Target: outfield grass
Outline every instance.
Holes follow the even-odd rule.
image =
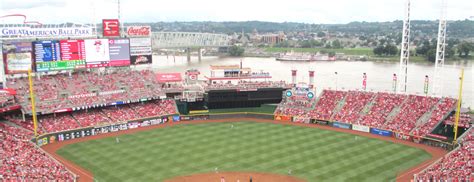
[[[239,108],[219,109],[213,109],[209,110],[209,114],[229,113],[242,112],[250,112],[268,114],[273,114],[277,106],[275,105],[262,105],[261,107],[257,107]]]
[[[248,122],[236,122],[232,123],[212,123],[180,125],[120,136],[120,143],[115,143],[115,137],[107,138],[69,145],[57,151],[58,154],[91,171],[97,181],[161,181],[173,177],[198,173],[213,172],[216,167],[221,171],[251,171],[275,173],[285,175],[290,168],[294,176],[313,181],[391,181],[395,179],[396,174],[430,158],[430,155],[423,150],[395,143],[348,134],[312,128],[279,124]]]
[[[294,50],[292,51],[299,52],[317,52],[323,50],[330,52],[343,53],[347,55],[367,55],[371,56],[375,54],[373,54],[373,49],[371,48],[349,48],[337,49],[317,48],[284,48],[272,47],[268,47],[270,48],[266,48],[265,51],[270,52],[284,52]]]

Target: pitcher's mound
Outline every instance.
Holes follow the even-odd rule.
[[[197,174],[185,176],[178,177],[164,181],[169,182],[221,182],[221,177],[227,182],[249,182],[251,177],[253,182],[304,182],[306,181],[295,177],[276,174],[261,173],[247,172],[220,172],[218,173],[211,173]]]

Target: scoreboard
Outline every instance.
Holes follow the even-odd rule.
[[[58,41],[41,41],[33,42],[34,52],[34,58],[36,62],[36,71],[48,71],[67,70],[85,68],[85,57],[84,40],[62,40]]]
[[[69,60],[67,61],[74,60],[84,60],[85,58],[85,47],[84,40],[62,40],[60,41],[61,49],[61,60]]]
[[[59,41],[35,41],[37,42],[33,42],[33,48],[34,58],[36,62],[41,62],[56,61],[60,60],[60,55],[59,57],[60,52],[59,47]]]

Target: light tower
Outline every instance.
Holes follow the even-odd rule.
[[[436,55],[435,66],[434,77],[432,95],[435,96],[442,96],[443,84],[442,76],[444,72],[445,53],[446,41],[446,35],[447,19],[446,21],[447,2],[446,0],[442,0],[441,5],[441,15],[439,20],[438,35],[437,40]]]
[[[401,48],[400,67],[398,77],[399,75],[400,81],[397,83],[399,84],[398,89],[398,93],[406,93],[407,89],[407,77],[409,58],[410,52],[409,48],[410,36],[410,0],[407,0],[406,3],[405,15],[403,23],[403,30]]]

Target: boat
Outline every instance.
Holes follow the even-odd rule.
[[[329,56],[328,54],[324,54],[316,53],[318,54],[299,53],[294,53],[293,50],[292,51],[288,53],[281,54],[275,59],[278,61],[335,61],[337,57],[333,56]]]

